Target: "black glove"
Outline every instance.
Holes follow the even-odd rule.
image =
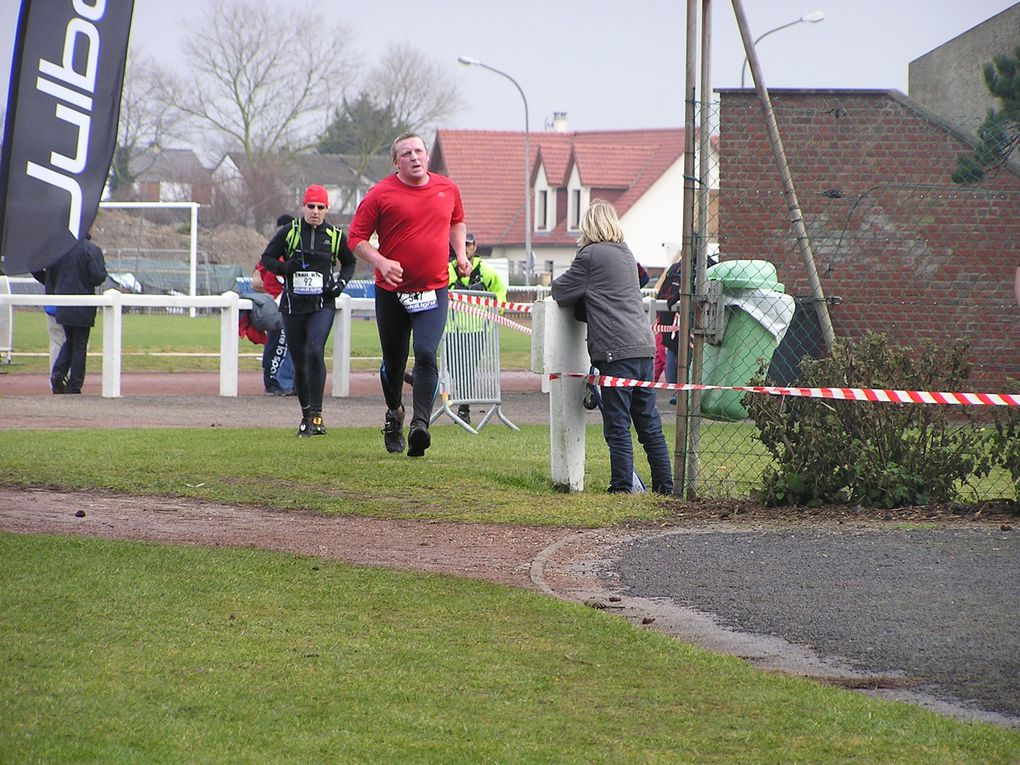
[[[302,263],[301,257],[293,257],[283,261],[282,273],[286,276],[292,276],[296,271],[300,270]]]
[[[346,286],[346,281],[340,277],[339,273],[332,272],[326,280],[323,290],[323,296],[327,298],[336,298],[343,292]]]

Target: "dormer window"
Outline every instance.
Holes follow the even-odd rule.
[[[573,165],[567,184],[567,215],[566,222],[568,231],[578,231],[583,213],[589,203],[590,191],[582,185],[577,166]]]
[[[540,232],[547,232],[553,230],[556,224],[556,206],[555,191],[549,185],[544,166],[539,165],[536,172],[534,187],[534,230]]]
[[[569,189],[569,223],[568,228],[571,230],[579,230],[580,226],[581,210],[581,191],[579,188]]]

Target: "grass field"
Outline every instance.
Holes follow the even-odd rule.
[[[714,655],[596,610],[531,593],[462,579],[360,568],[317,559],[255,551],[0,534],[0,698],[0,759],[5,762],[200,763],[727,763],[918,763],[1016,763],[1020,732],[952,721],[904,704],[876,701],[860,694],[754,670],[739,659]]]

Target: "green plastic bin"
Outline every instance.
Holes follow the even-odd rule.
[[[722,344],[718,345],[706,342],[703,351],[702,382],[707,385],[746,386],[763,365],[767,368],[793,317],[795,306],[794,298],[785,294],[785,288],[778,280],[774,264],[760,260],[734,260],[721,262],[709,268],[706,273],[708,279],[722,282],[727,318]],[[742,403],[744,391],[707,390],[701,394],[701,414],[712,419],[731,421],[744,420],[749,415]]]

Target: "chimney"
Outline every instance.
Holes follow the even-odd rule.
[[[553,112],[553,127],[555,132],[564,133],[568,132],[567,117],[566,112]]]

